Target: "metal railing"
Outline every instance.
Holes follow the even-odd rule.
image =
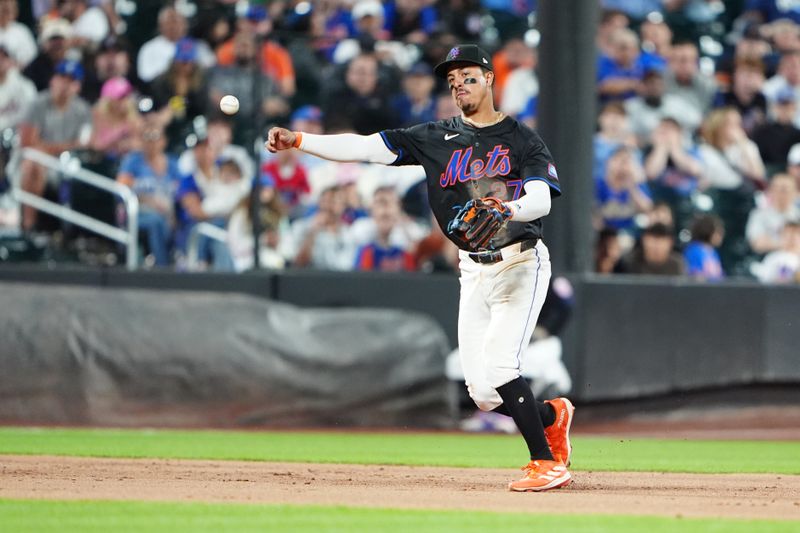
[[[19,182],[13,185],[13,195],[16,200],[31,207],[125,245],[126,249],[126,266],[128,270],[136,270],[138,261],[138,224],[139,202],[137,196],[130,188],[102,175],[83,168],[78,160],[65,151],[59,159],[33,148],[24,148],[21,152],[21,157],[39,164],[51,170],[59,172],[68,179],[74,179],[116,195],[122,200],[126,215],[127,229],[122,229],[93,218],[71,208],[43,198],[21,189]]]
[[[191,271],[197,270],[199,265],[199,242],[200,236],[205,236],[213,240],[218,241],[223,243],[227,243],[227,230],[221,228],[213,224],[206,222],[200,222],[193,226],[188,237],[187,250],[187,269]]]

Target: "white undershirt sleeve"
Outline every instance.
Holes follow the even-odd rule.
[[[538,219],[549,214],[551,207],[551,196],[549,184],[542,180],[532,180],[525,183],[524,188],[525,194],[518,199],[505,204],[511,208],[513,214],[509,220],[517,222],[526,222]]]
[[[379,133],[366,136],[354,134],[344,134],[322,135],[303,133],[299,150],[329,160],[341,162],[367,162],[388,165],[394,162],[398,156],[388,148]]]

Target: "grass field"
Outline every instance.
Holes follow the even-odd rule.
[[[266,461],[416,465],[468,467],[517,468],[526,451],[520,436],[440,433],[367,433],[199,431],[74,429],[0,428],[0,454],[26,454],[106,457],[247,460]],[[726,441],[699,441],[652,439],[622,439],[595,437],[573,437],[573,443],[579,454],[575,467],[582,470],[686,472],[701,473],[767,473],[800,474],[800,442]]]
[[[719,520],[703,519],[676,519],[653,517],[586,515],[562,516],[503,513],[372,509],[336,507],[220,504],[181,504],[138,502],[59,502],[0,500],[0,526],[4,531],[125,532],[142,532],[163,531],[174,533],[233,531],[306,532],[335,532],[348,533],[365,531],[387,533],[414,531],[420,533],[429,531],[477,533],[501,532],[505,533],[550,531],[555,530],[573,533],[675,532],[688,533],[751,533],[755,532],[786,533],[798,531],[798,524],[784,521]]]
[[[61,531],[72,532],[107,531],[291,531],[304,532],[339,531],[433,531],[484,532],[545,531],[553,527],[565,532],[710,532],[800,532],[800,521],[708,519],[607,515],[539,515],[508,513],[385,509],[345,507],[153,502],[0,500],[0,531]],[[519,468],[519,458],[524,456],[523,444],[517,436],[416,433],[265,432],[0,428],[0,467],[3,454],[26,454],[135,458],[203,459],[509,468]],[[579,452],[572,467],[577,471],[644,471],[663,472],[800,474],[800,442],[698,441],[575,437],[572,441]]]

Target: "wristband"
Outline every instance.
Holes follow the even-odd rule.
[[[302,132],[292,132],[294,133],[296,137],[293,144],[293,147],[299,149],[302,143],[302,139],[303,135]]]

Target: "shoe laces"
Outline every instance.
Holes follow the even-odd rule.
[[[533,460],[520,469],[525,472],[525,475],[529,477],[533,475],[546,474],[560,466],[564,465],[558,461],[538,460]]]

